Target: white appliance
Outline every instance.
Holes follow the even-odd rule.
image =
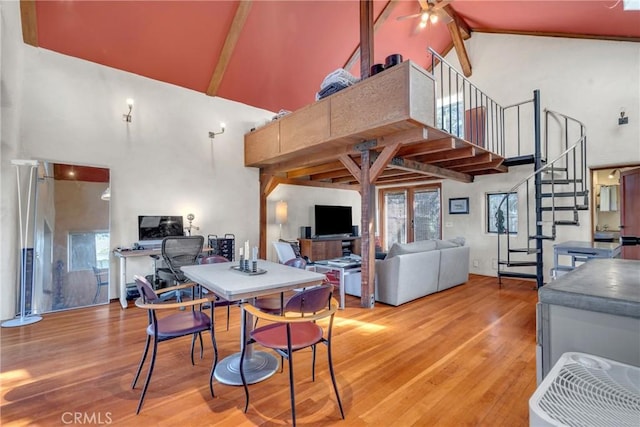
[[[529,412],[530,426],[540,427],[545,426],[586,426],[637,427],[640,423],[640,368],[589,354],[576,352],[568,352],[563,354],[529,400]]]

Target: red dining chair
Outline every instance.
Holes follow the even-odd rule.
[[[140,362],[132,383],[134,389],[147,357],[151,341],[153,338],[153,345],[150,363],[137,408],[136,415],[140,412],[154,368],[157,352],[158,343],[181,337],[191,335],[191,362],[194,366],[194,347],[196,336],[200,337],[202,359],[202,341],[201,332],[210,331],[214,355],[212,367],[209,379],[209,386],[212,397],[214,396],[213,385],[213,377],[218,358],[218,353],[214,330],[214,306],[211,297],[180,301],[164,301],[160,298],[162,293],[184,290],[195,287],[196,283],[186,283],[155,291],[150,283],[143,277],[135,276],[135,280],[140,296],[135,303],[137,307],[148,310],[148,325],[146,329],[146,342]],[[210,315],[205,314],[201,309],[204,303],[210,303]],[[156,312],[169,311],[178,311],[161,317]],[[184,310],[190,306],[193,310]]]
[[[249,304],[243,304],[246,313],[271,322],[250,332],[250,336],[244,338],[245,344],[242,350],[239,366],[245,392],[246,400],[244,411],[247,412],[249,404],[249,390],[244,373],[244,359],[247,347],[255,343],[274,350],[282,357],[288,359],[289,369],[290,397],[293,425],[296,426],[293,356],[294,352],[309,347],[313,347],[313,363],[315,367],[315,346],[321,343],[327,345],[328,365],[341,416],[344,420],[344,413],[336,382],[332,360],[332,333],[333,319],[338,306],[337,300],[332,297],[333,287],[329,283],[301,291],[292,296],[286,304],[283,315],[277,315],[266,313]],[[329,318],[329,322],[326,331],[316,321]],[[311,378],[315,381],[315,368]]]
[[[227,306],[226,330],[229,331],[230,313],[230,306],[236,302],[228,301],[218,296],[215,296],[215,301],[214,303],[216,307]],[[200,259],[200,264],[210,264],[219,263],[230,262],[226,257],[219,255],[209,255]]]

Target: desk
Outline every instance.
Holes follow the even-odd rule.
[[[361,263],[352,261],[348,262],[339,260],[318,261],[313,264],[313,266],[317,272],[323,272],[334,271],[339,273],[339,292],[340,296],[339,301],[339,309],[345,309],[345,294],[348,287],[350,291],[349,293],[360,297],[361,277]],[[355,279],[352,281],[358,283],[347,283],[347,279]]]
[[[134,250],[119,250],[117,249],[113,251],[114,255],[119,258],[119,277],[118,281],[119,287],[119,300],[123,309],[127,309],[126,288],[126,262],[128,257],[136,257],[156,255],[161,255],[161,247],[156,249]]]
[[[552,277],[557,278],[564,272],[570,271],[576,268],[576,262],[585,262],[593,258],[619,258],[621,251],[621,244],[619,243],[572,241],[568,241],[554,245],[554,267],[552,273]],[[559,257],[564,255],[571,257],[571,265],[562,265],[559,261]]]
[[[186,266],[181,268],[185,276],[221,297],[229,301],[246,300],[261,296],[287,291],[292,289],[320,284],[326,277],[322,274],[262,260],[258,260],[258,268],[268,271],[264,274],[256,275],[249,275],[231,269],[230,264],[236,267],[237,263],[226,263]],[[254,352],[248,347],[245,357],[245,376],[249,384],[261,381],[269,377],[275,373],[278,367],[278,360],[271,354],[264,352]],[[239,368],[239,363],[241,351],[225,358],[218,364],[214,373],[216,379],[222,383],[230,385],[242,385]],[[244,343],[244,338],[253,328],[253,317],[242,313],[244,321],[241,325],[240,338],[241,350]]]

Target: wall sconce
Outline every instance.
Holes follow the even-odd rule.
[[[199,230],[199,227],[195,226],[192,225],[193,220],[195,219],[195,215],[191,213],[190,212],[187,216],[187,221],[188,219],[189,225],[184,229],[188,231],[188,235],[191,236],[191,233],[192,229]]]
[[[123,121],[125,121],[129,123],[132,122],[132,114],[131,114],[134,103],[134,100],[131,98],[127,98],[126,103],[128,107],[128,112],[125,114],[123,114]]]
[[[611,171],[608,176],[609,179],[614,179],[615,177],[615,173],[617,172],[619,176],[620,171],[619,169],[615,169]]]
[[[106,201],[110,201],[110,187],[111,186],[107,187],[101,195],[101,200]]]
[[[625,112],[624,109],[621,109],[620,114],[620,118],[618,119],[618,123],[619,125],[628,124],[628,116],[625,116]]]
[[[283,201],[276,202],[275,212],[276,222],[280,228],[280,238],[282,238],[282,225],[287,222],[288,211],[288,207],[287,202]]]
[[[210,131],[208,134],[208,135],[210,139],[214,139],[216,135],[220,135],[224,133],[225,131],[226,126],[225,123],[220,123],[221,131],[219,132],[214,132]]]

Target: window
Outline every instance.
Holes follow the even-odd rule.
[[[437,127],[446,131],[453,135],[460,137],[464,137],[463,130],[464,132],[464,113],[463,115],[464,108],[462,100],[458,100],[459,96],[456,95],[444,100],[438,100],[437,103],[436,113]]]
[[[380,220],[384,247],[388,249],[395,243],[405,243],[430,239],[441,239],[441,201],[440,186],[408,187],[381,190],[379,197],[381,204]]]
[[[90,231],[86,232],[69,232],[68,245],[69,271],[76,271],[91,270],[93,266],[100,268],[108,268],[109,264],[109,232],[105,231]]]
[[[492,233],[504,233],[508,231],[512,234],[516,234],[518,229],[518,202],[517,193],[509,193],[507,199],[502,202],[507,193],[495,193],[493,194],[487,194],[487,232]]]

